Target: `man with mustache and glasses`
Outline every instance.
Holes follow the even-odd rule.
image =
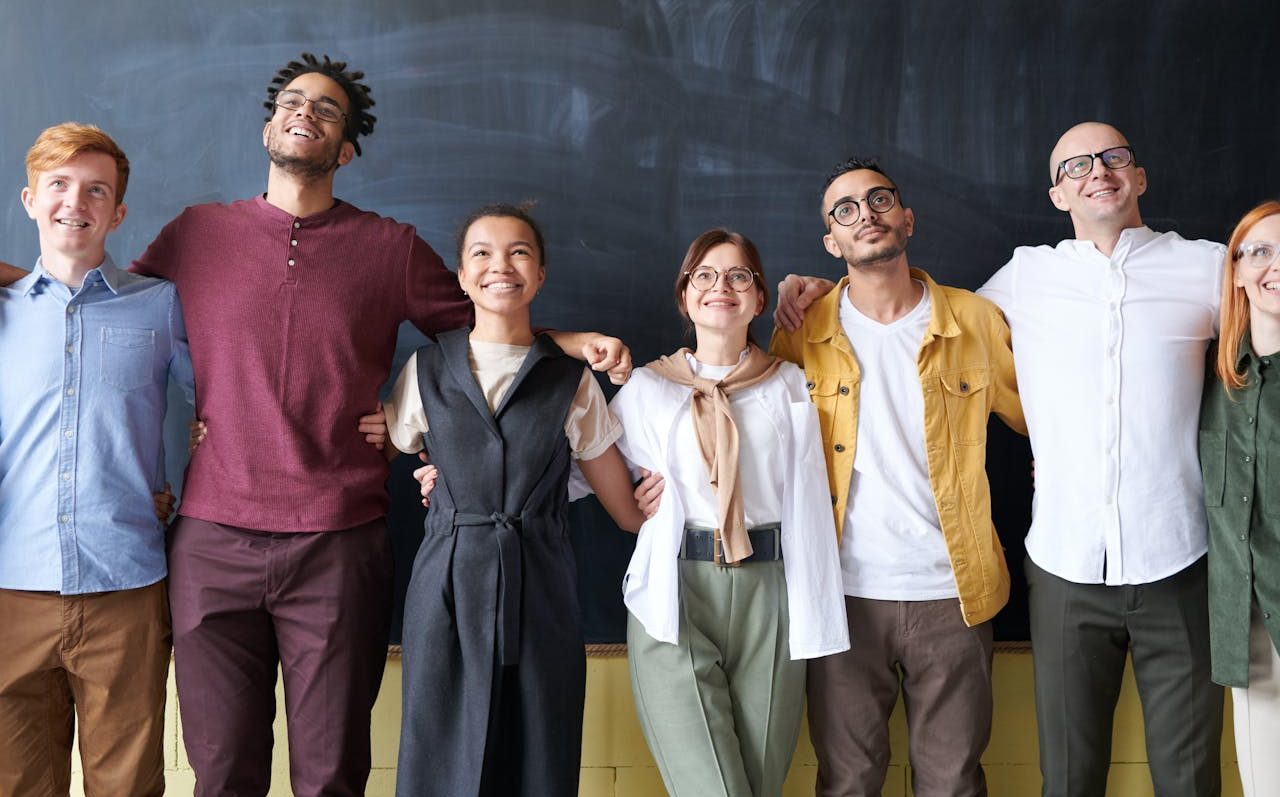
[[[853,646],[846,652],[810,661],[808,672],[809,725],[819,764],[817,795],[879,796],[890,760],[888,720],[901,688],[909,713],[909,754],[916,797],[973,797],[987,793],[980,758],[990,737],[992,713],[991,672],[993,636],[990,620],[1008,600],[1010,581],[1000,542],[991,521],[989,491],[984,470],[988,416],[994,411],[1014,429],[1025,433],[1007,327],[995,305],[969,292],[936,284],[924,271],[909,267],[905,248],[916,224],[897,187],[874,160],[851,159],[838,165],[823,190],[824,248],[847,265],[847,276],[812,306],[797,329],[777,328],[770,351],[803,367],[820,416]]]

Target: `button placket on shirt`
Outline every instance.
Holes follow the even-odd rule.
[[[1107,571],[1108,580],[1123,573],[1123,565],[1118,497],[1120,474],[1120,395],[1122,375],[1121,360],[1124,332],[1123,304],[1127,283],[1124,265],[1129,249],[1129,243],[1122,238],[1107,263],[1103,294],[1105,326],[1103,359],[1104,391],[1106,397],[1101,454],[1104,465],[1102,486],[1108,511],[1105,530]]]
[[[77,293],[69,297],[64,318],[64,340],[63,385],[60,402],[58,468],[59,474],[57,516],[62,576],[62,590],[66,592],[78,589],[79,581],[75,520],[75,480],[79,403],[79,387],[83,366],[83,303],[78,301],[93,287],[87,283]]]
[[[297,253],[297,249],[299,242],[299,231],[301,227],[300,221],[295,218],[292,222],[292,226],[289,232],[289,239],[286,258],[286,269],[285,282],[291,284],[296,282]]]

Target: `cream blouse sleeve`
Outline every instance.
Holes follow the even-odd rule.
[[[429,427],[418,384],[416,358],[416,351],[403,367],[384,406],[389,437],[393,445],[400,451],[411,454],[419,452],[423,449],[422,436]]]
[[[622,436],[622,427],[609,410],[606,399],[591,371],[585,368],[565,422],[565,432],[574,459],[591,460],[600,456]]]

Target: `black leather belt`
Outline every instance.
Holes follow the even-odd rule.
[[[721,542],[718,530],[698,526],[686,525],[679,555],[679,559],[714,562],[720,563]],[[739,563],[778,561],[783,559],[780,524],[776,523],[753,527],[747,531],[753,551],[752,555],[744,559]]]

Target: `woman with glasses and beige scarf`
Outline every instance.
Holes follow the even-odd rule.
[[[780,794],[799,734],[807,659],[848,649],[842,587],[817,416],[800,370],[763,352],[750,338],[749,325],[767,306],[768,294],[758,251],[748,238],[728,230],[712,229],[691,244],[675,283],[675,303],[694,328],[697,343],[638,369],[610,404],[624,430],[618,446],[632,467],[665,474],[665,487],[657,512],[643,525],[624,582],[631,681],[641,724],[669,793],[678,797],[768,797]]]

